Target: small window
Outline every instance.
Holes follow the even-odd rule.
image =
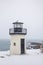
[[[14,43],[14,46],[16,46],[16,43]]]

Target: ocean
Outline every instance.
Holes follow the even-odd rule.
[[[0,51],[6,51],[10,49],[10,40],[0,40]]]
[[[0,39],[0,51],[5,51],[10,50],[10,40],[6,39],[2,39],[1,41]],[[32,43],[32,41],[39,42],[40,42],[41,44],[42,40],[31,40],[29,41],[28,39],[29,43],[31,41]],[[26,43],[26,47],[28,44],[28,43]]]

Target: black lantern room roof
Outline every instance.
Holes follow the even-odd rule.
[[[15,23],[14,21],[13,24],[24,24],[22,22],[18,22],[18,19]]]

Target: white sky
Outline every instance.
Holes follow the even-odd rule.
[[[43,39],[43,0],[0,0],[0,39],[8,39],[9,37],[9,29],[12,25],[12,21],[13,22],[17,20],[21,20],[20,21],[24,22],[24,27],[26,27],[28,31],[27,34],[28,38],[31,39]]]

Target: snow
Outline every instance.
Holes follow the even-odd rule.
[[[0,65],[43,65],[43,53],[40,53],[40,49],[29,49],[31,50],[26,50],[26,54],[20,55],[10,55],[10,51],[0,51]]]

